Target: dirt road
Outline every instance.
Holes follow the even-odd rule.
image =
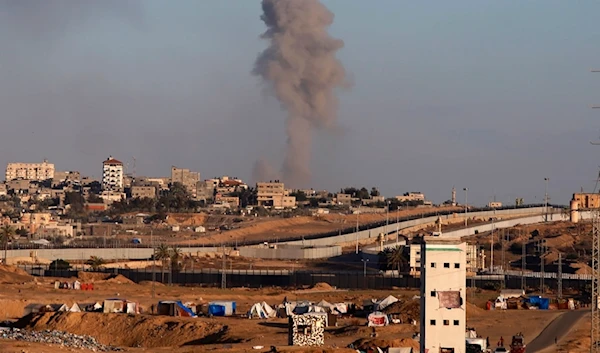
[[[570,311],[566,312],[555,319],[529,344],[527,344],[527,352],[541,352],[550,347],[555,346],[555,339],[559,340],[564,336],[568,334],[571,328],[575,326],[579,320],[583,318],[590,310],[577,310],[575,311]]]

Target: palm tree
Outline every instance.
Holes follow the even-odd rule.
[[[402,268],[407,261],[406,257],[404,253],[404,246],[396,246],[395,248],[391,249],[391,250],[387,255],[387,262],[389,267],[397,267],[398,273],[399,275]]]
[[[7,256],[8,242],[12,239],[15,234],[15,229],[9,225],[4,225],[0,230],[0,235],[2,242],[4,246],[4,263],[6,266],[7,262]]]
[[[155,253],[154,255],[155,259],[160,260],[161,262],[162,283],[163,281],[164,283],[165,267],[165,260],[170,259],[171,255],[171,252],[169,248],[166,244],[161,244],[155,249]]]
[[[176,247],[172,247],[170,250],[170,255],[171,269],[175,268],[176,270],[178,267],[179,261],[182,257],[182,253],[180,249]]]
[[[96,271],[100,269],[105,262],[104,259],[101,258],[97,256],[91,256],[87,263],[91,268],[94,271]]]

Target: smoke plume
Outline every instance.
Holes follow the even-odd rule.
[[[343,41],[331,37],[327,32],[328,27],[332,24],[334,16],[319,0],[262,0],[263,14],[260,19],[267,25],[267,30],[261,37],[268,40],[271,45],[257,57],[253,74],[262,77],[287,112],[286,131],[288,139],[285,160],[282,168],[283,180],[293,187],[307,186],[311,179],[310,165],[312,148],[312,129],[329,128],[335,125],[337,118],[338,99],[335,95],[335,88],[347,85],[345,71],[341,63],[335,56],[336,52],[344,46]],[[262,161],[256,167],[265,166]]]

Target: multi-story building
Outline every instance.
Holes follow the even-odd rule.
[[[108,159],[103,162],[102,187],[104,190],[121,191],[123,188],[123,162],[116,160],[111,155]]]
[[[466,341],[465,337],[466,321],[466,255],[464,249],[464,244],[459,241],[444,241],[437,238],[426,237],[420,245],[421,259],[421,287],[420,296],[421,300],[420,341],[420,352],[439,353],[457,353],[466,351]]]
[[[466,268],[467,272],[477,273],[478,271],[483,269],[484,265],[482,259],[482,255],[480,252],[480,246],[473,244],[461,243],[460,246],[465,254]],[[409,263],[411,275],[418,276],[420,275],[421,261],[421,244],[411,244],[410,247]]]
[[[273,182],[260,182],[256,184],[257,190],[257,204],[260,206],[278,209],[285,208],[291,208],[296,206],[296,198],[293,196],[289,196],[289,190],[286,190],[283,183],[277,180]]]
[[[346,205],[350,205],[352,202],[352,195],[348,194],[341,193],[337,193],[336,196],[336,202],[339,204]]]
[[[62,183],[81,183],[81,176],[80,172],[76,171],[55,171],[54,176],[52,181],[52,185],[58,185]]]
[[[419,192],[408,192],[401,196],[396,196],[396,199],[400,202],[416,202],[420,201],[424,202],[425,200],[425,196],[423,193]]]
[[[134,198],[152,198],[152,199],[156,198],[157,194],[156,189],[157,191],[157,186],[132,186],[131,189],[131,197]]]
[[[579,209],[593,209],[600,208],[600,194],[596,193],[574,193],[572,200],[578,202]]]
[[[8,181],[20,179],[29,180],[34,180],[41,181],[55,178],[54,177],[55,168],[54,164],[50,163],[46,160],[41,163],[8,163],[7,166],[5,176],[5,180]]]
[[[171,172],[171,183],[181,183],[193,197],[196,197],[197,191],[196,187],[200,179],[200,172],[192,172],[188,169],[178,168],[172,165]]]

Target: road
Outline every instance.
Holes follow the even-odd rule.
[[[559,340],[565,335],[569,333],[570,329],[582,318],[589,313],[589,310],[576,310],[574,311],[569,311],[561,315],[553,320],[531,343],[527,344],[527,352],[540,352],[547,348],[552,347],[555,343],[555,337]]]

